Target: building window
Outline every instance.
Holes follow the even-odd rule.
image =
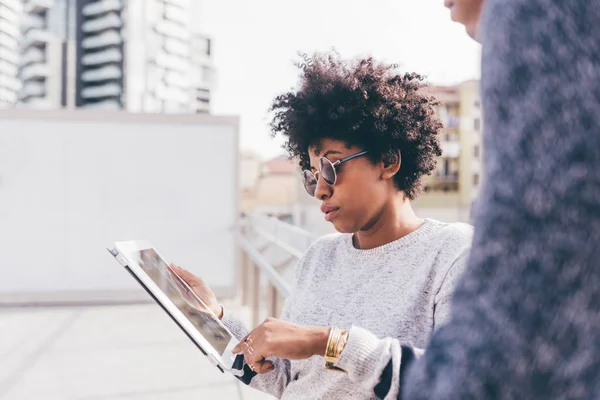
[[[480,128],[480,125],[481,123],[479,118],[475,118],[474,121],[474,128],[476,132],[479,132]]]
[[[480,150],[479,145],[475,145],[474,148],[474,156],[475,158],[479,158]]]
[[[474,174],[473,177],[473,186],[478,186],[479,184],[479,174]]]
[[[480,108],[480,102],[479,100],[475,100],[474,105],[475,108]]]

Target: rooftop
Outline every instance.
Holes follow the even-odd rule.
[[[212,365],[159,307],[153,304],[114,306],[0,309],[0,330],[2,337],[0,344],[0,399],[5,400],[143,400],[226,399],[258,400],[271,398],[246,386],[230,375],[222,373]]]

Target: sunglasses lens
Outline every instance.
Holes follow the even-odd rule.
[[[305,170],[302,174],[303,184],[307,192],[312,196],[314,196],[316,190],[317,182],[317,181],[315,177],[311,171]]]
[[[331,185],[335,184],[336,180],[336,173],[335,168],[331,162],[326,158],[322,157],[319,161],[319,169],[322,177],[327,184]]]

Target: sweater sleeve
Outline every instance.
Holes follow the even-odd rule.
[[[243,367],[244,375],[237,378],[245,384],[250,386],[256,389],[279,398],[282,396],[283,392],[290,381],[291,369],[290,361],[274,358],[267,358],[272,361],[275,367],[274,371],[264,374],[258,374],[250,369],[244,362],[243,357],[243,353],[237,356],[235,363],[240,367]],[[242,340],[249,332],[244,323],[238,317],[225,311],[222,320],[224,324],[235,336],[238,340]],[[286,318],[287,310],[287,303],[282,316],[283,320]]]
[[[482,101],[486,124],[484,135],[485,155],[485,181],[476,207],[474,240],[467,268],[456,289],[450,320],[434,334],[422,358],[411,367],[403,393],[405,399],[470,398],[596,398],[598,393],[598,358],[597,333],[600,328],[598,287],[600,272],[598,268],[600,232],[600,134],[600,46],[600,1],[528,0],[486,0],[481,25],[483,42],[482,65]]]
[[[243,383],[263,392],[274,396],[278,398],[282,397],[284,391],[290,382],[291,378],[291,364],[289,360],[280,359],[273,357],[266,358],[274,364],[275,368],[273,371],[265,374],[258,374],[250,369],[245,363],[242,353],[237,356],[235,363],[238,370],[243,366],[244,373],[242,377],[236,377]],[[291,305],[300,280],[302,279],[303,267],[305,265],[306,253],[299,261],[295,269],[294,278],[290,296],[286,299],[281,318],[283,320],[290,320]],[[224,324],[235,336],[238,340],[242,340],[249,332],[243,321],[238,317],[225,311],[222,320]]]
[[[405,378],[408,367],[423,354],[423,350],[398,341],[394,338],[379,338],[367,330],[354,326],[350,330],[348,341],[336,365],[347,372],[351,380],[358,382],[366,389],[373,391],[379,399],[394,399],[398,397]],[[435,296],[434,303],[434,330],[445,322],[450,312],[450,299],[456,283],[464,268],[467,256],[465,252],[458,257],[449,268]]]

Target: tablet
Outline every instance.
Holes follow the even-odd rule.
[[[116,242],[113,249],[107,249],[135,279],[209,359],[216,366],[223,372],[228,371],[240,377],[243,373],[235,355],[231,351],[239,342],[219,319],[193,291],[189,286],[169,265],[148,241],[132,241]]]

